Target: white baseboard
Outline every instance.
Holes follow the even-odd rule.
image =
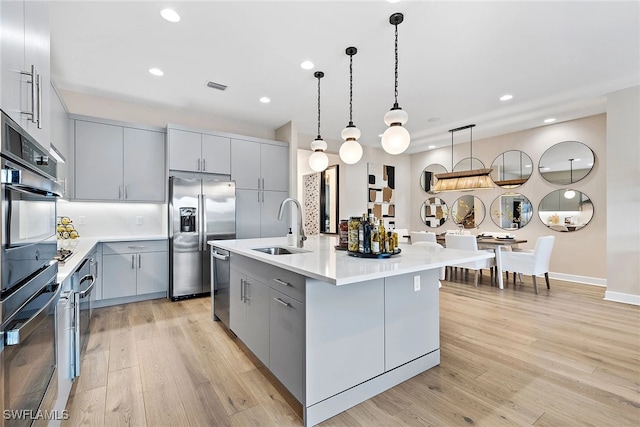
[[[606,291],[605,294],[604,300],[611,301],[640,306],[640,295],[636,295],[617,292],[610,291]]]
[[[552,279],[580,283],[597,286],[606,287],[607,285],[607,279],[601,278],[597,278],[585,276],[582,276],[560,273],[549,272],[549,277]]]

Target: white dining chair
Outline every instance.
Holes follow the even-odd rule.
[[[416,246],[420,247],[420,246],[428,248],[431,247],[443,248],[443,246],[434,241],[428,241],[422,240],[424,241],[413,242],[413,231],[412,234],[412,246]],[[445,280],[446,270],[443,266],[440,270],[440,280]],[[441,288],[442,284],[439,280],[439,288]],[[434,238],[435,240],[435,235],[436,234],[432,233],[430,234],[434,234]],[[421,233],[424,234],[429,234],[427,233]]]
[[[448,249],[460,249],[470,251],[479,251],[476,236],[471,235],[467,235],[445,234],[445,244]],[[477,288],[478,282],[478,274],[481,269],[488,268],[492,268],[495,264],[495,258],[486,259],[453,265],[454,267],[458,267],[475,270],[474,279],[474,284]],[[491,275],[493,279],[493,270],[491,270]]]
[[[409,243],[409,238],[405,236],[410,236],[408,229],[393,229],[392,231],[397,233],[398,235],[398,242],[401,243]]]
[[[413,231],[411,232],[410,233],[410,238],[411,244],[414,244],[420,242],[431,242],[436,243],[436,234],[432,232],[422,232],[424,231],[418,232]]]
[[[536,294],[538,294],[538,288],[536,280],[536,276],[544,273],[547,287],[550,290],[550,286],[548,273],[550,260],[555,238],[554,236],[545,236],[537,238],[535,248],[531,251],[526,250],[506,252],[502,253],[501,263],[503,271],[510,271],[519,274],[521,285],[523,282],[523,274],[531,275],[533,282]]]

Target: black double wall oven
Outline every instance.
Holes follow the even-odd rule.
[[[60,286],[57,282],[58,265],[54,258],[57,249],[56,234],[56,198],[61,195],[60,186],[55,182],[56,172],[56,161],[9,117],[2,113],[0,133],[1,143],[1,239],[0,342],[0,400],[3,404],[0,425],[9,426],[28,426],[40,416],[40,406],[56,368],[55,327],[55,309],[60,293]]]

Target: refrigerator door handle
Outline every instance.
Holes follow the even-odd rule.
[[[206,203],[206,194],[202,194],[201,196],[202,200],[202,206],[201,210],[202,214],[202,225],[201,229],[202,243],[202,251],[206,253],[207,235],[207,226]]]
[[[202,204],[203,206],[202,199],[202,195],[198,195],[198,208],[199,212],[198,217],[199,226],[197,227],[198,229],[198,251],[200,252],[202,249],[203,232],[204,226],[202,219],[203,218],[202,213]]]

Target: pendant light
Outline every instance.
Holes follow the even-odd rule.
[[[564,197],[567,199],[573,199],[577,193],[573,190],[569,189],[564,191]],[[572,167],[573,161],[576,159],[571,158],[569,159],[568,159],[570,163],[570,184],[574,183],[573,182],[572,173]]]
[[[493,182],[489,175],[493,169],[486,168],[484,169],[479,169],[464,171],[445,173],[435,175],[438,180],[432,192],[436,193],[446,191],[468,191],[478,189],[487,189],[495,187]],[[457,131],[466,129],[470,129],[470,167],[473,167],[472,144],[472,130],[475,124],[469,125],[449,130],[451,134],[452,146],[451,150],[452,154],[452,171],[453,169],[453,134]]]
[[[393,106],[390,111],[385,114],[384,119],[385,123],[388,127],[383,134],[381,142],[384,150],[390,154],[396,155],[405,151],[408,147],[410,143],[410,133],[402,126],[408,121],[408,115],[398,104],[398,29],[398,25],[403,22],[403,13],[395,13],[389,17],[389,21],[395,28],[395,92],[394,90],[395,100]]]
[[[348,47],[345,52],[350,57],[349,70],[350,79],[349,82],[349,124],[341,131],[341,137],[346,141],[340,146],[339,154],[342,161],[347,164],[355,164],[362,158],[363,150],[357,139],[361,136],[361,131],[354,125],[352,117],[352,90],[353,86],[352,82],[353,68],[353,57],[357,52],[357,48],[353,47]]]
[[[320,119],[321,115],[320,104],[320,79],[324,77],[324,72],[318,71],[313,74],[318,80],[318,124],[317,137],[311,143],[311,149],[313,152],[309,159],[309,164],[312,169],[317,172],[321,172],[327,168],[329,160],[324,151],[327,149],[327,143],[322,138],[320,132]]]

